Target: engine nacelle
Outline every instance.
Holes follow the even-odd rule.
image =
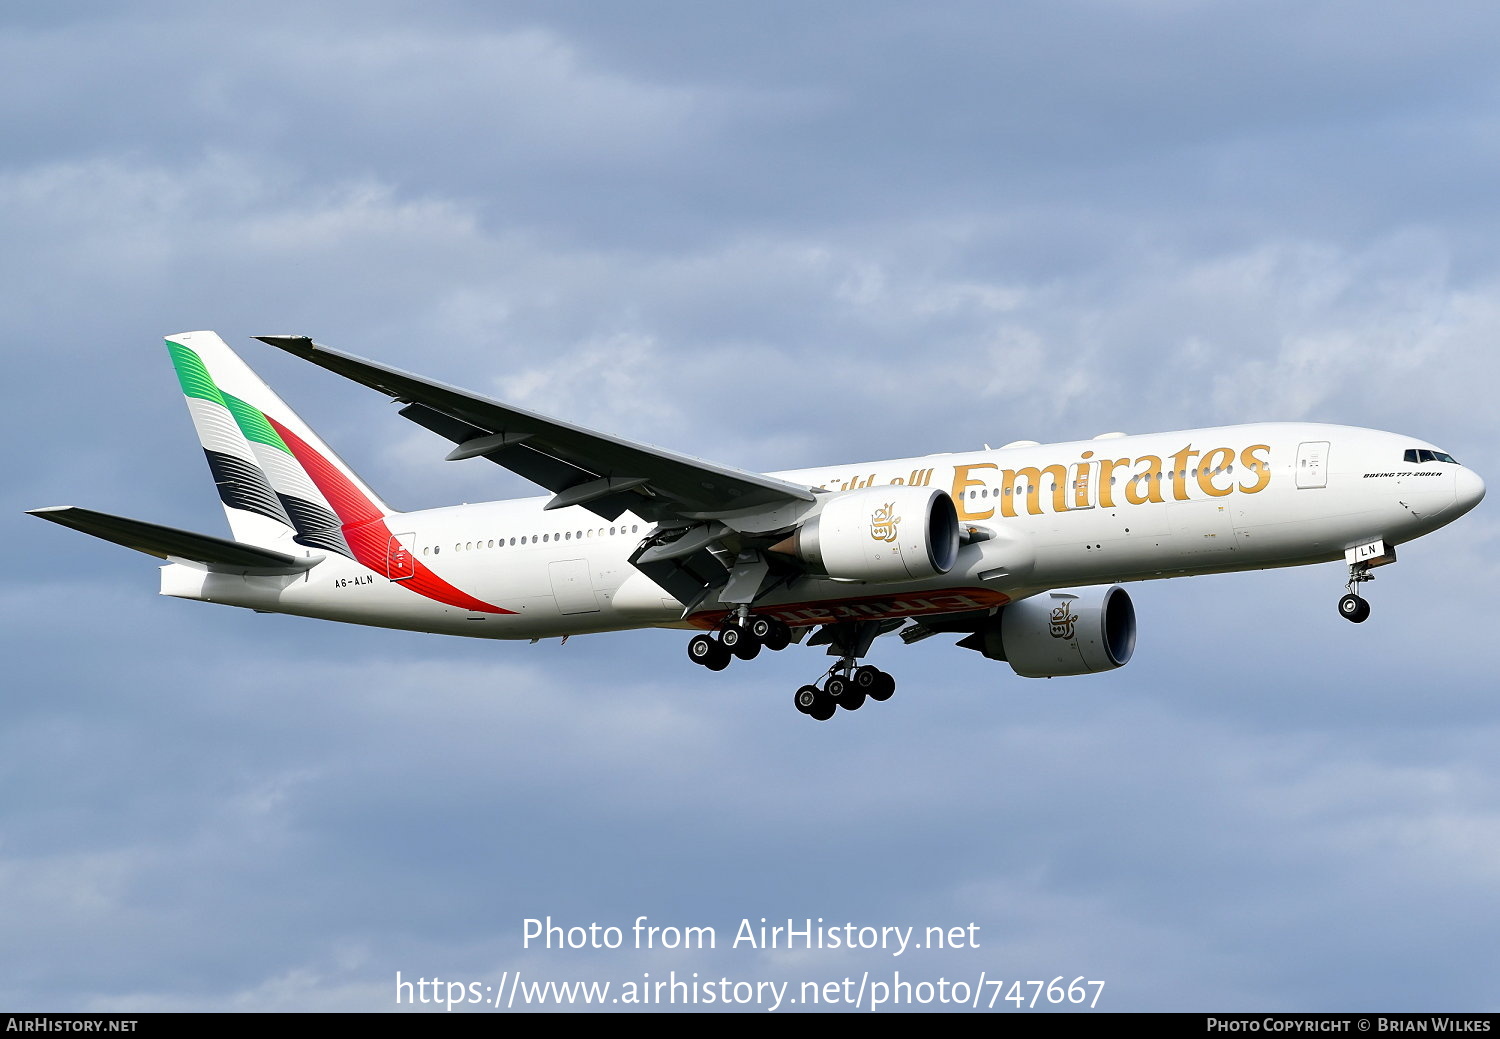
[[[959,644],[978,649],[989,659],[1005,660],[1022,677],[1059,677],[1101,672],[1124,666],[1134,653],[1137,629],[1135,610],[1127,592],[1118,585],[1102,589],[1092,588],[1076,591],[1055,590],[1008,604],[975,635]]]
[[[773,549],[795,555],[816,572],[835,578],[874,582],[918,580],[947,574],[956,562],[959,544],[959,529],[956,508],[951,498],[944,490],[900,485],[887,485],[837,493],[829,497],[817,514],[802,524],[793,536]]]

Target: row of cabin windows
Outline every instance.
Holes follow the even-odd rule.
[[[631,534],[639,533],[639,524],[623,525],[536,535],[535,534],[455,543],[452,551],[467,551],[570,540]],[[424,556],[441,554],[441,546],[428,546],[421,549]]]
[[[1173,478],[1173,473],[1169,471],[1164,474],[1160,472],[1140,474],[1126,479],[1147,482]],[[977,490],[968,490],[967,495],[970,499],[1002,496],[1002,490],[984,488]],[[1203,470],[1204,475],[1233,475],[1234,465],[1226,466]],[[1176,477],[1180,479],[1197,478],[1200,471],[1197,467],[1190,470],[1177,470]],[[1255,462],[1248,465],[1252,471],[1259,472],[1270,468],[1262,463]],[[1017,484],[1014,489],[1014,494],[1027,494],[1029,489],[1023,484]],[[1117,485],[1120,478],[1112,476],[1109,482],[1111,486]],[[1054,492],[1058,489],[1056,483],[1051,483],[1049,489]],[[1011,488],[1006,488],[1003,493],[1008,497],[1012,494]]]

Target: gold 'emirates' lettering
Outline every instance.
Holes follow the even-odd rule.
[[[1118,467],[1128,467],[1130,463],[1128,459],[1113,460],[1109,459],[1104,459],[1100,461],[1101,471],[1099,482],[1099,503],[1102,508],[1114,508],[1116,504],[1113,496],[1115,479],[1114,470]],[[1085,457],[1092,453],[1088,452]]]
[[[1116,481],[1122,483],[1125,504],[1165,503],[1168,485],[1173,501],[1189,501],[1195,491],[1214,499],[1236,493],[1254,494],[1264,490],[1272,482],[1268,444],[1249,445],[1238,452],[1227,446],[1200,451],[1189,444],[1165,458],[1149,453],[1135,458],[1095,459],[1093,450],[1083,451],[1077,463],[1002,469],[996,462],[977,462],[954,465],[951,494],[960,521],[992,520],[998,511],[1003,518],[1017,518],[1023,497],[1025,513],[1034,516],[1098,507],[1117,508]],[[935,469],[921,467],[904,476],[865,472],[849,478],[833,477],[820,486],[831,491],[848,491],[880,485],[930,486]],[[1236,484],[1232,467],[1237,462],[1249,477]],[[991,487],[984,470],[996,470],[999,487]],[[983,506],[974,499],[981,497],[989,500]]]
[[[934,472],[933,468],[921,468],[912,471],[908,477],[898,476],[882,481],[879,474],[873,473],[841,481],[839,477],[834,477],[817,486],[827,490],[840,492],[880,485],[897,485],[926,486],[930,484]]]
[[[1247,469],[1257,474],[1256,482],[1250,486],[1240,484],[1239,489],[1242,493],[1256,493],[1262,490],[1269,484],[1271,477],[1269,462],[1267,458],[1258,457],[1255,452],[1263,452],[1268,453],[1270,449],[1269,445],[1261,444],[1245,448],[1240,455],[1241,464]]]
[[[1145,464],[1145,469],[1137,474],[1126,484],[1125,493],[1128,504],[1163,503],[1158,475],[1161,467],[1161,459],[1154,455],[1143,455],[1133,463],[1138,466]]]
[[[996,463],[985,462],[955,466],[951,496],[956,504],[960,520],[977,520],[993,518],[994,507],[980,511],[968,510],[964,504],[967,489],[985,487],[984,480],[969,476],[972,471],[978,469],[999,469]],[[1008,475],[1013,482],[1015,474],[1008,472]],[[1010,502],[1006,500],[1004,506],[1009,506]],[[1014,512],[1006,512],[1012,517]]]
[[[1178,501],[1189,500],[1185,485],[1188,474],[1188,461],[1199,453],[1192,449],[1190,443],[1172,456],[1173,468],[1171,475],[1174,499]]]
[[[1216,497],[1228,495],[1235,489],[1232,481],[1229,486],[1219,487],[1212,481],[1216,475],[1222,475],[1224,470],[1235,457],[1232,448],[1220,447],[1204,452],[1201,459],[1202,464],[1199,470],[1198,485],[1205,494]]]
[[[1003,515],[1009,518],[1015,518],[1015,499],[1025,492],[1027,511],[1032,515],[1040,515],[1042,511],[1040,497],[1044,476],[1049,477],[1048,483],[1051,491],[1052,511],[1057,512],[1067,511],[1067,469],[1061,465],[1050,465],[1042,468],[1032,467],[1003,471],[1003,487],[1001,493],[1001,510]]]
[[[1239,453],[1227,446],[1200,451],[1189,444],[1167,457],[1147,454],[1135,458],[1093,459],[1093,451],[1082,452],[1081,460],[1070,467],[1060,464],[1004,469],[992,461],[955,465],[951,494],[961,522],[993,519],[996,505],[971,509],[969,493],[989,488],[981,470],[998,470],[1000,487],[989,492],[999,499],[998,511],[1003,518],[1016,518],[1024,495],[1026,513],[1035,516],[1048,511],[1057,513],[1092,507],[1088,500],[1090,483],[1096,488],[1098,507],[1116,508],[1115,480],[1123,480],[1126,504],[1166,503],[1166,488],[1170,485],[1172,501],[1190,501],[1192,485],[1203,494],[1216,498],[1236,492],[1254,494],[1270,485],[1269,444],[1245,446]],[[1254,478],[1235,484],[1231,470],[1236,461]],[[1048,491],[1049,510],[1043,508],[1043,489]],[[1096,464],[1098,476],[1091,476]]]

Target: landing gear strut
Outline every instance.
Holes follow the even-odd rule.
[[[1352,563],[1349,568],[1349,578],[1346,588],[1346,594],[1340,598],[1338,608],[1340,615],[1354,623],[1362,623],[1370,616],[1371,608],[1368,602],[1357,593],[1360,584],[1374,579],[1374,575],[1369,572],[1369,566],[1364,563]]]

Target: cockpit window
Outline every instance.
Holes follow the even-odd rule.
[[[1407,449],[1404,453],[1404,460],[1409,463],[1442,462],[1453,464],[1458,464],[1451,455],[1429,449]]]

